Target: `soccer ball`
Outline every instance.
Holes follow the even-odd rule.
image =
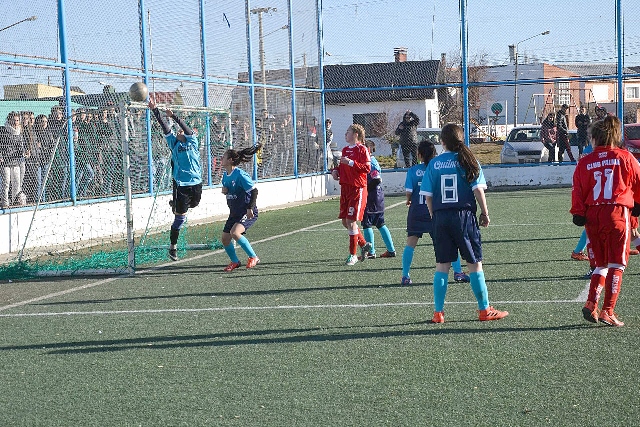
[[[141,102],[146,100],[149,94],[147,86],[141,82],[136,83],[132,84],[129,90],[129,94],[131,99],[136,102]]]

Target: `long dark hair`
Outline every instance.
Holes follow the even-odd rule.
[[[438,154],[434,145],[431,141],[427,139],[423,139],[419,144],[418,149],[418,153],[422,159],[424,164],[428,164],[432,158],[433,158]]]
[[[234,166],[237,166],[242,163],[247,162],[252,159],[252,157],[261,147],[262,149],[262,144],[258,144],[253,146],[248,147],[241,150],[228,149],[225,154],[231,161]]]
[[[478,178],[480,171],[480,167],[476,158],[469,148],[464,143],[464,132],[462,127],[453,123],[448,123],[442,128],[441,135],[442,143],[446,148],[449,151],[458,153],[458,161],[465,172],[465,177],[469,183]]]

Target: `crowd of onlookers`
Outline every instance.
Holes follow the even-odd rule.
[[[0,208],[70,200],[72,177],[75,188],[76,199],[107,197],[124,194],[122,159],[122,121],[117,106],[77,109],[71,114],[73,157],[69,149],[68,122],[62,106],[54,106],[49,114],[36,115],[30,111],[10,112],[0,132]],[[264,111],[255,121],[256,137],[263,147],[257,154],[258,178],[264,178],[293,175],[294,153],[297,153],[299,175],[324,170],[325,142],[328,154],[333,146],[329,120],[326,140],[322,135],[322,129],[315,117],[298,119],[295,126],[298,151],[294,151],[294,127],[291,113],[275,116]],[[151,160],[149,156],[145,110],[132,110],[126,119],[129,141],[131,181],[133,193],[149,192],[149,170],[154,175],[154,188],[170,189],[170,156],[161,131],[155,122],[151,121]],[[253,143],[253,130],[248,119],[222,114],[211,114],[209,122],[210,162],[206,152],[204,138],[200,138],[205,182],[211,172],[212,184],[219,183],[222,175],[220,159],[224,151],[231,145],[240,148]],[[201,133],[205,130],[206,116],[199,113],[187,113],[184,118],[194,130]],[[333,167],[333,157],[329,153],[328,167]]]

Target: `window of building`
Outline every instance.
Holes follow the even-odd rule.
[[[570,105],[571,103],[570,82],[556,82],[555,84],[556,88],[556,92],[558,96],[558,104],[560,105],[565,104]]]
[[[625,89],[625,98],[628,99],[639,99],[640,97],[640,86],[626,86]]]
[[[364,128],[366,137],[380,137],[384,136],[387,132],[387,113],[366,113],[364,114],[353,114],[353,123],[362,125]]]

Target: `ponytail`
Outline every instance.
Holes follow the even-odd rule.
[[[234,166],[238,166],[239,164],[247,162],[251,160],[253,155],[257,152],[262,148],[262,144],[260,142],[259,144],[245,148],[241,150],[228,149],[225,154],[231,161]]]
[[[446,148],[449,151],[458,153],[458,162],[465,172],[465,178],[470,183],[478,178],[480,171],[480,167],[476,158],[469,148],[464,143],[464,132],[462,127],[453,123],[448,123],[442,128],[441,135],[441,139],[443,144]]]

